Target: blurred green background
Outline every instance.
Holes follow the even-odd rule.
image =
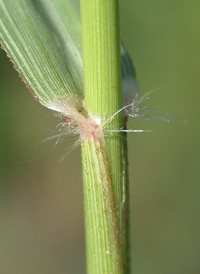
[[[187,124],[137,120],[132,119],[129,123],[129,128],[153,129],[154,133],[130,134],[129,139],[131,215],[132,268],[134,274],[200,274],[199,248],[200,244],[200,194],[200,52],[200,1],[161,0],[141,1],[120,0],[121,20],[121,36],[134,62],[142,95],[151,90],[158,89],[151,97],[150,104],[159,109],[177,114],[176,120],[187,121]],[[26,89],[2,50],[0,56],[0,221],[0,274],[62,274],[85,273],[84,224],[80,148],[76,149],[60,163],[59,161],[69,150],[75,139],[71,136],[55,147],[55,141],[44,140],[58,132],[57,124],[61,122],[53,113],[36,103]]]

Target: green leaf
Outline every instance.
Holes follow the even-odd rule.
[[[83,93],[83,67],[82,48],[81,31],[80,12],[79,1],[75,0],[35,0],[34,2],[40,13],[43,17],[45,21],[49,26],[52,32],[55,33],[59,41],[60,46],[65,55],[65,57],[68,61],[72,72],[72,76],[75,78],[78,83],[79,88]]]
[[[131,59],[124,46],[122,42],[121,43],[120,51],[121,55],[121,65],[122,81],[122,85],[123,101],[123,105],[126,106],[133,103],[137,98],[139,93],[139,86],[135,78],[135,70],[132,63]]]
[[[20,0],[0,0],[0,42],[29,88],[35,95],[41,103],[45,105],[50,101],[60,98],[64,98],[72,96],[78,99],[82,92],[78,74],[77,74],[66,55],[70,56],[71,52],[66,47],[64,51],[62,48],[62,41],[48,19],[42,12],[42,1]],[[65,13],[70,12],[70,10],[66,10]],[[72,44],[73,40],[68,42]]]

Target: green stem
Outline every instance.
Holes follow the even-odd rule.
[[[119,229],[117,221],[117,213],[111,177],[111,173],[109,169],[107,154],[105,150],[105,144],[100,140],[89,139],[91,140],[85,140],[82,144],[83,167],[84,179],[85,212],[86,240],[88,273],[103,274],[120,274],[124,273],[123,270],[122,253],[119,235]]]
[[[113,116],[122,106],[120,55],[119,24],[119,6],[117,0],[81,0],[82,35],[83,40],[84,82],[85,108],[89,119],[99,124],[98,131],[103,131],[99,134],[94,134],[89,129],[89,135],[85,134],[82,143],[83,174],[84,178],[85,221],[86,233],[87,260],[88,274],[123,274],[128,273],[128,264],[127,260],[128,256],[127,219],[127,186],[126,153],[122,133],[117,133],[110,134],[110,131],[119,129],[123,126],[121,113]]]

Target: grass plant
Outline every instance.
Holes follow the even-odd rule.
[[[22,80],[37,101],[46,107],[58,113],[71,133],[79,135],[82,152],[83,175],[84,183],[85,221],[87,260],[87,268],[88,274],[130,274],[129,221],[129,202],[127,154],[126,121],[138,92],[138,88],[134,78],[134,72],[131,61],[120,40],[119,27],[119,5],[118,0],[83,0],[79,1],[75,0],[9,0],[0,0],[0,43],[17,70]]]

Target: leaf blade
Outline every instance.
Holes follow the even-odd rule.
[[[3,46],[26,83],[39,99],[41,103],[45,105],[48,101],[62,97],[75,95],[78,99],[80,95],[79,87],[76,81],[72,76],[72,72],[68,62],[62,53],[50,30],[31,1],[25,0],[9,0],[11,1],[1,0],[0,3],[0,40]]]

